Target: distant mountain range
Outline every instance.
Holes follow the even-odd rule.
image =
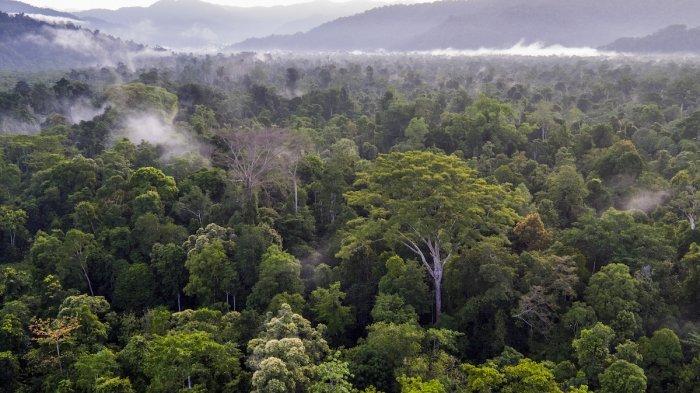
[[[128,7],[115,10],[98,9],[74,13],[78,18],[89,19],[94,23],[90,26],[127,39],[134,39],[148,44],[168,46],[174,48],[194,48],[224,46],[251,37],[275,34],[286,34],[306,31],[323,23],[370,9],[381,3],[376,0],[361,0],[342,3],[338,3],[327,0],[318,0],[287,6],[261,7],[236,7],[219,5],[197,0],[162,0],[148,7]]]
[[[131,64],[143,58],[161,54],[140,44],[124,41],[115,37],[81,28],[71,24],[52,24],[22,15],[11,15],[0,11],[0,70],[38,70],[80,68],[91,66],[115,66],[119,63]]]
[[[673,25],[649,35],[637,38],[621,38],[608,45],[604,46],[602,49],[621,52],[636,53],[700,53],[700,27],[690,28],[684,25]]]
[[[75,15],[65,12],[57,11],[50,8],[44,8],[33,6],[29,4],[18,1],[10,0],[0,0],[0,11],[11,14],[22,13],[26,14],[41,15],[77,20],[78,19]]]
[[[582,46],[599,47],[624,36],[643,36],[672,24],[695,24],[700,18],[700,1],[696,0],[468,0],[464,1],[441,1],[430,3],[385,6],[323,24],[305,33],[249,39],[230,47],[239,50],[426,50],[442,48],[473,49],[484,47],[507,48],[519,42],[540,42],[578,47]]]
[[[217,5],[199,0],[162,0],[148,7],[130,7],[113,10],[99,9],[70,13],[32,6],[19,1],[0,0],[0,10],[12,15],[25,14],[21,19],[4,15],[0,24],[0,37],[15,37],[0,42],[0,68],[15,68],[34,63],[41,67],[63,68],[128,60],[136,53],[147,52],[148,48],[122,40],[132,40],[153,46],[160,45],[178,50],[210,48],[234,50],[319,50],[340,51],[363,50],[413,51],[439,49],[509,48],[518,43],[587,47],[626,52],[700,52],[700,28],[687,28],[683,25],[697,26],[700,15],[700,0],[447,0],[430,3],[388,5],[372,8],[384,0],[361,0],[343,3],[321,0],[288,6],[266,7],[234,7]]]

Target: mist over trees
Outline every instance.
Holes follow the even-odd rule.
[[[128,392],[215,391],[296,392],[691,392],[700,381],[700,272],[699,193],[700,71],[695,61],[579,58],[380,56],[243,55],[164,57],[146,68],[109,67],[77,69],[57,77],[35,73],[5,77],[0,103],[4,134],[0,135],[0,378],[2,391]]]

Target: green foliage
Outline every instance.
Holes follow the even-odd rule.
[[[399,377],[399,382],[401,386],[401,393],[445,393],[446,391],[442,384],[438,380],[424,381],[420,378]]]
[[[67,73],[1,73],[0,89],[0,391],[35,392],[379,392],[694,392],[700,384],[700,262],[698,147],[700,75],[694,59],[642,62],[626,59],[562,58],[409,58],[401,55],[300,58],[274,55],[259,62],[246,53],[216,56],[178,55],[132,71],[126,66],[81,68]],[[151,120],[167,125],[179,138],[151,143],[122,137],[151,132]],[[27,17],[0,17],[0,28],[33,23]],[[50,50],[36,56],[60,63],[62,58]],[[112,41],[97,32],[94,39]]]
[[[260,334],[248,343],[248,355],[247,364],[253,369],[252,384],[253,392],[277,392],[303,390],[310,386],[316,366],[322,361],[329,352],[329,348],[326,342],[322,337],[323,330],[313,328],[309,322],[301,316],[293,313],[289,305],[283,305],[275,316],[269,315]]]
[[[189,281],[184,288],[185,293],[199,297],[204,304],[211,304],[217,300],[229,302],[229,295],[236,290],[237,273],[233,264],[229,259],[223,244],[221,240],[216,239],[211,242],[204,244],[199,250],[195,249],[190,252],[185,263],[185,267],[189,270]]]
[[[646,391],[647,385],[647,380],[642,369],[636,365],[623,360],[617,360],[608,367],[600,376],[600,383],[601,387],[600,391],[606,393],[642,393]]]
[[[314,393],[351,393],[355,391],[348,380],[351,376],[347,362],[340,360],[337,354],[317,366],[315,369],[314,383],[309,387],[309,392]]]
[[[614,331],[609,327],[601,323],[597,323],[589,329],[583,329],[580,334],[580,337],[572,341],[572,345],[574,349],[579,366],[594,386],[597,385],[598,375],[606,368],[610,353],[610,348],[614,335]]]
[[[249,306],[258,309],[265,309],[269,301],[277,294],[285,292],[292,293],[296,293],[302,291],[302,285],[300,277],[301,266],[298,260],[293,256],[285,252],[278,245],[271,245],[263,255],[260,263],[258,280],[248,298],[247,302]]]
[[[595,273],[591,278],[585,292],[585,297],[586,301],[594,310],[598,318],[605,323],[611,323],[622,311],[629,311],[633,312],[638,311],[639,305],[636,299],[639,291],[637,281],[629,274],[629,267],[623,264],[613,263],[603,267],[600,272]]]
[[[343,305],[346,294],[340,290],[340,282],[335,282],[327,288],[318,288],[311,293],[311,309],[316,316],[317,320],[325,325],[327,329],[326,331],[329,337],[334,341],[338,340],[342,338],[346,328],[353,323],[353,315],[350,307]]]
[[[147,345],[147,351],[145,355],[143,369],[150,379],[149,391],[158,392],[167,392],[178,391],[186,387],[211,391],[228,391],[237,389],[241,375],[241,368],[239,362],[240,353],[233,343],[220,344],[213,340],[209,334],[202,332],[178,332],[154,337]]]
[[[466,392],[487,392],[495,390],[503,392],[529,392],[533,393],[540,392],[546,392],[553,393],[562,392],[555,380],[552,371],[548,369],[545,365],[533,361],[529,359],[523,359],[512,365],[507,365],[502,368],[490,363],[480,366],[475,366],[467,363],[463,367],[467,376]]]

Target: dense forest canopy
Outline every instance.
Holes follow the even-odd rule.
[[[0,390],[10,392],[174,392],[179,391],[346,392],[696,392],[700,383],[700,69],[694,60],[493,57],[241,55],[163,57],[135,71],[126,64],[75,70],[60,76],[24,73],[4,76],[0,104]]]

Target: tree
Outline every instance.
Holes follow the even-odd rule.
[[[98,379],[96,383],[95,390],[94,388],[95,393],[134,393],[131,382],[128,378],[114,377],[104,377]]]
[[[96,385],[101,378],[112,377],[118,372],[119,367],[116,360],[116,356],[108,349],[104,349],[94,354],[84,354],[78,357],[73,366],[76,373],[76,378],[75,385],[80,391],[89,392],[96,391]]]
[[[691,230],[695,230],[698,222],[698,217],[700,214],[700,176],[695,175],[687,170],[680,170],[671,180],[673,195],[672,204],[684,217],[687,220]]]
[[[164,336],[157,336],[148,342],[148,349],[144,361],[144,370],[150,378],[149,392],[168,392],[179,391],[184,388],[202,391],[237,391],[241,376],[241,371],[239,359],[240,353],[233,343],[219,344],[208,333],[195,331],[196,332],[172,332]]]
[[[613,363],[599,376],[601,388],[600,393],[642,393],[646,392],[647,384],[647,380],[643,369],[636,365],[623,360],[618,360]]]
[[[227,305],[229,302],[229,297],[236,289],[237,277],[237,273],[233,264],[228,257],[221,240],[215,239],[210,243],[204,244],[200,250],[192,250],[188,256],[185,265],[189,272],[189,281],[184,288],[185,293],[189,295],[197,295],[201,301],[208,304],[213,302],[223,294]]]
[[[401,386],[401,393],[446,393],[446,390],[442,384],[437,380],[424,381],[419,377],[410,377],[402,376],[398,379]]]
[[[614,337],[614,331],[609,327],[601,323],[598,323],[589,329],[583,329],[580,334],[580,337],[572,341],[572,346],[575,351],[579,366],[586,374],[589,380],[594,383],[597,382],[598,376],[606,367],[610,352],[610,346]]]
[[[243,129],[228,131],[221,136],[227,148],[225,158],[231,176],[234,181],[241,183],[245,192],[248,208],[254,210],[256,206],[255,195],[259,188],[271,182],[271,174],[281,171],[283,163],[280,159],[285,151],[286,145],[290,139],[289,131],[282,129],[265,128],[260,130]]]
[[[301,316],[293,313],[289,305],[283,305],[275,316],[269,314],[261,332],[257,337],[249,341],[247,362],[253,371],[252,382],[253,392],[261,393],[294,392],[306,391],[314,376],[315,367],[329,354],[329,346],[323,338],[323,328],[317,329],[313,328],[309,322]]]
[[[584,201],[588,193],[585,182],[574,166],[564,165],[551,174],[547,180],[547,196],[554,202],[554,206],[558,211],[560,220],[562,225],[566,226],[575,221],[584,210],[585,206]]]
[[[545,227],[539,214],[535,212],[529,214],[516,224],[513,233],[516,236],[518,247],[529,251],[536,250],[541,250],[547,247],[551,240],[551,234]]]
[[[355,391],[348,379],[352,376],[349,369],[348,362],[340,360],[339,352],[327,358],[327,360],[317,366],[314,371],[314,380],[309,389],[309,393],[351,393]]]
[[[402,151],[418,150],[424,147],[425,139],[429,131],[428,126],[424,118],[420,117],[411,119],[404,132],[405,140],[396,146]]]
[[[187,257],[183,248],[178,245],[171,243],[165,245],[158,243],[153,246],[151,254],[151,265],[155,269],[156,281],[161,285],[158,285],[159,292],[169,297],[175,297],[177,301],[177,310],[182,312],[181,293],[188,281],[188,272],[185,266],[185,262]]]
[[[617,318],[620,312],[625,311],[637,312],[639,305],[637,299],[638,285],[635,279],[630,275],[628,266],[618,263],[614,263],[605,266],[598,272],[593,275],[590,280],[585,292],[585,297],[586,301],[595,311],[598,318],[605,323],[611,323]]]
[[[609,262],[619,262],[633,267],[640,268],[648,264],[652,265],[657,261],[672,258],[674,254],[674,250],[669,239],[661,234],[657,228],[636,218],[632,212],[620,211],[609,209],[599,217],[593,214],[585,214],[570,228],[563,231],[560,237],[562,243],[585,256],[590,268],[594,272]]]
[[[58,363],[60,370],[63,371],[63,365],[61,361],[61,345],[65,343],[70,342],[75,338],[74,331],[80,327],[80,323],[78,319],[74,317],[67,318],[45,319],[37,319],[31,324],[29,328],[36,341],[41,344],[47,344],[51,346],[55,349],[56,355],[55,361]]]
[[[66,259],[60,262],[64,266],[62,270],[62,277],[64,278],[71,274],[71,271],[77,267],[85,280],[91,296],[94,296],[94,291],[88,264],[89,258],[89,254],[95,250],[97,245],[92,234],[87,234],[75,229],[71,229],[66,233],[62,248],[62,253]]]
[[[513,364],[507,364],[500,367],[496,364],[489,362],[480,366],[476,366],[469,364],[464,365],[463,368],[468,378],[466,386],[466,392],[483,393],[495,391],[513,393],[558,393],[562,392],[557,383],[551,370],[544,364],[528,359],[522,359]]]
[[[113,303],[116,308],[138,311],[143,310],[154,302],[154,290],[153,292],[155,282],[151,271],[147,265],[142,263],[136,263],[128,266],[118,273],[116,278],[114,292],[114,298]]]
[[[278,245],[271,245],[263,255],[260,263],[258,280],[253,287],[252,291],[247,300],[248,306],[261,310],[265,309],[272,298],[277,294],[285,292],[291,293],[300,293],[303,287],[300,276],[301,269],[301,265],[295,257],[284,251]]]
[[[104,319],[110,308],[110,305],[104,297],[81,294],[81,295],[67,296],[60,305],[57,317],[59,319],[64,318],[68,319],[73,318],[77,319],[79,326],[76,330],[75,335],[76,342],[82,349],[91,350],[95,350],[101,347],[108,335],[108,324]]]
[[[377,238],[384,238],[389,243],[403,245],[420,259],[433,281],[435,302],[435,317],[438,322],[442,309],[442,287],[444,267],[453,257],[470,246],[486,232],[500,232],[511,226],[517,218],[517,214],[509,205],[509,196],[501,186],[492,185],[477,177],[472,169],[457,157],[429,152],[406,152],[380,156],[369,169],[360,173],[355,183],[356,191],[347,192],[346,197],[350,205],[363,209],[367,214],[348,222],[348,230],[338,256],[346,258],[361,248],[368,248],[371,241]]]
[[[343,305],[343,301],[347,295],[340,290],[340,282],[335,282],[327,288],[319,288],[314,290],[311,294],[311,308],[318,320],[326,326],[328,335],[336,342],[342,338],[346,328],[353,323],[353,319],[351,308]]]
[[[677,335],[671,330],[667,328],[656,330],[650,338],[643,337],[640,341],[640,350],[643,360],[642,364],[647,375],[649,384],[649,391],[654,392],[658,392],[677,391],[680,380],[680,373],[683,360],[683,354],[681,344]]]
[[[418,316],[412,306],[406,305],[404,300],[401,296],[382,293],[377,295],[374,306],[371,312],[372,319],[375,323],[382,322],[398,324],[409,323],[418,323]]]
[[[8,206],[2,205],[0,208],[0,229],[9,235],[10,239],[10,244],[13,248],[16,243],[16,235],[23,230],[27,220],[27,215],[25,211],[21,209],[13,209]]]
[[[378,288],[380,293],[387,294],[395,294],[399,296],[409,305],[420,314],[424,314],[430,310],[430,296],[429,289],[425,281],[425,273],[420,264],[412,260],[404,261],[401,257],[394,255],[387,259],[386,264],[386,273],[380,280]]]
[[[298,172],[304,155],[313,150],[313,145],[308,135],[298,132],[290,133],[285,149],[282,153],[282,157],[284,161],[283,165],[287,174],[290,178],[292,183],[293,199],[293,208],[295,213],[298,213],[299,209],[299,179]]]
[[[20,378],[20,366],[17,358],[11,351],[0,352],[0,392],[7,393],[15,392]]]

